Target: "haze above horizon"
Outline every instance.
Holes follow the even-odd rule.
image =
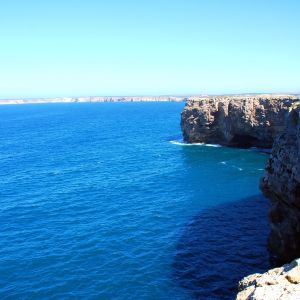
[[[169,95],[262,93],[300,93],[300,84],[298,72],[300,68],[299,50],[300,2],[295,0],[280,1],[276,0],[247,0],[243,1],[233,0],[224,1],[220,0],[204,1],[194,0],[178,1],[155,0],[145,2],[134,0],[124,1],[118,0],[110,1],[94,0],[78,1],[74,0],[41,2],[34,0],[13,0],[0,4],[0,34],[1,38],[0,59],[0,98],[108,95]]]

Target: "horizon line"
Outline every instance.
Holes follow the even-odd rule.
[[[131,97],[135,98],[142,97],[192,97],[203,96],[227,96],[250,95],[300,95],[300,92],[244,92],[242,93],[202,93],[180,94],[151,94],[129,95],[131,94],[123,95],[97,95],[63,96],[39,96],[29,97],[25,96],[17,97],[0,97],[0,101],[3,100],[29,100],[50,99],[77,98],[107,98],[111,97],[112,98]]]

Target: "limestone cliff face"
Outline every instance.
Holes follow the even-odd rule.
[[[190,99],[182,113],[181,124],[184,140],[191,143],[199,142],[208,143],[216,143],[230,146],[247,147],[252,146],[272,148],[272,152],[267,163],[264,174],[260,182],[260,187],[264,194],[270,199],[271,205],[269,216],[271,227],[269,238],[269,249],[277,264],[289,262],[300,256],[300,97],[232,97],[196,99]],[[239,287],[240,292],[237,297],[238,300],[251,299],[257,300],[294,299],[300,299],[300,259],[290,264],[270,271],[264,274],[256,274],[248,276],[241,281]]]
[[[300,259],[298,259],[289,264],[287,264],[282,267],[273,269],[263,274],[254,274],[246,277],[239,282],[239,292],[236,299],[237,300],[293,300],[300,299]]]
[[[300,122],[299,120],[300,106],[295,103],[295,108],[291,110],[288,118],[286,130],[276,138],[271,154],[266,166],[264,175],[261,180],[260,185],[262,191],[271,201],[271,208],[269,213],[269,217],[271,225],[271,232],[269,238],[269,247],[271,252],[278,262],[284,263],[290,261],[295,258],[300,256]]]
[[[268,161],[263,178],[261,179],[260,186],[266,197],[270,199],[271,205],[269,216],[271,227],[269,238],[269,249],[276,263],[286,263],[297,257],[300,257],[300,123],[299,119],[300,107],[300,98],[288,96],[274,97],[260,97],[227,97],[196,99],[189,100],[182,114],[181,125],[185,142],[192,142],[216,143],[230,146],[247,147],[253,146],[270,148],[273,144],[272,152]]]
[[[189,143],[195,143],[199,142],[208,143],[215,143],[230,146],[245,147],[249,147],[253,146],[265,148],[271,148],[275,137],[284,130],[286,117],[291,106],[298,98],[294,96],[268,96],[246,97],[238,97],[193,98],[188,100],[181,116],[181,124],[184,140]]]

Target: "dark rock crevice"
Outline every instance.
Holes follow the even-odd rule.
[[[259,140],[257,138],[250,135],[247,135],[235,134],[231,140],[229,142],[229,146],[235,147],[246,148],[254,147],[258,145],[259,144]]]

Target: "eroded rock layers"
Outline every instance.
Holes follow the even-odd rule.
[[[300,98],[295,96],[267,97],[225,97],[192,99],[188,101],[182,114],[181,125],[185,142],[215,143],[229,146],[246,147],[254,146],[273,149],[266,165],[265,172],[260,182],[260,187],[265,196],[270,199],[271,205],[269,216],[271,227],[269,238],[269,251],[277,264],[287,263],[300,256]],[[264,274],[254,274],[243,279],[239,285],[240,292],[237,297],[238,300],[251,299],[260,300],[273,299],[300,299],[300,259],[282,267],[271,270]]]
[[[286,117],[292,105],[298,98],[294,96],[273,97],[267,96],[261,96],[257,97],[226,97],[204,98],[191,98],[186,104],[181,116],[181,124],[184,140],[189,143],[215,143],[228,146],[245,147],[253,147],[271,148],[274,140],[277,135],[283,132],[286,124]]]

